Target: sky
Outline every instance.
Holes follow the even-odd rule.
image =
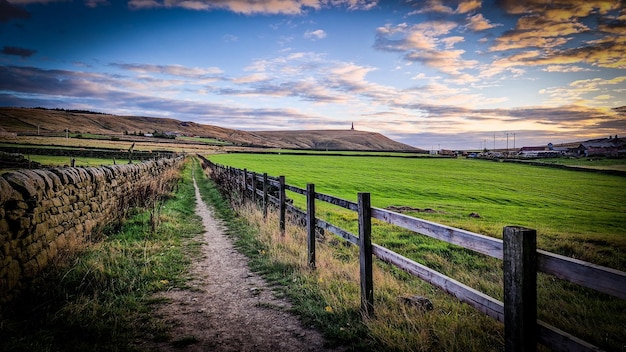
[[[116,114],[163,117],[249,131],[350,129],[378,132],[392,139],[423,149],[493,149],[546,145],[626,134],[626,113],[615,109],[626,105],[626,0],[433,0],[427,1],[337,0],[0,0],[0,106],[78,109]]]

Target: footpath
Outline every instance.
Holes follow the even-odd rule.
[[[195,177],[194,184],[196,191],[196,212],[202,219],[205,231],[202,240],[201,256],[192,266],[191,271],[193,279],[189,289],[178,289],[159,294],[159,298],[165,298],[167,303],[160,305],[157,310],[157,314],[172,326],[170,342],[148,343],[141,346],[150,350],[167,351],[273,351],[277,352],[340,351],[342,350],[324,348],[325,342],[319,331],[303,326],[296,316],[289,312],[290,305],[286,300],[277,298],[272,290],[263,279],[249,269],[246,257],[235,249],[231,240],[226,236],[224,225],[215,217],[213,212],[201,199]]]

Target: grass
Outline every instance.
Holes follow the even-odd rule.
[[[121,140],[117,141],[102,139],[72,138],[35,136],[19,136],[13,140],[14,144],[9,144],[9,146],[30,146],[35,145],[40,146],[44,145],[47,148],[100,148],[126,150],[134,143],[136,143],[134,150],[142,151],[165,150],[176,152],[197,153],[209,153],[215,150],[216,147],[204,144],[177,143],[170,140],[145,140],[135,142],[128,140]],[[132,136],[123,136],[126,137],[134,137]]]
[[[316,183],[316,191],[353,200],[359,191],[371,191],[374,206],[401,205],[434,209],[436,213],[421,213],[412,215],[500,238],[503,225],[516,224],[538,229],[540,248],[622,270],[626,267],[625,254],[625,200],[624,178],[594,174],[470,160],[428,160],[311,156],[211,155],[213,161],[273,175],[285,174],[289,183],[303,188],[307,182]],[[539,318],[572,334],[609,350],[621,349],[626,342],[626,302],[540,274],[538,286]],[[502,263],[498,260],[375,221],[373,228],[373,241],[441,272],[502,301]],[[318,203],[318,216],[357,234],[356,214]],[[382,339],[402,340],[408,338],[394,328],[380,334]],[[386,268],[391,275],[403,281],[413,279],[396,269]],[[466,308],[441,311],[437,314],[459,316]],[[447,330],[449,323],[441,324],[446,335],[458,336],[458,330]],[[304,200],[291,193],[297,206],[303,209]],[[336,256],[346,261],[355,259],[341,251]],[[412,317],[409,322],[387,322],[388,326],[411,324]],[[478,212],[482,218],[476,219],[466,216],[471,212]],[[421,288],[427,292],[439,294],[438,290]],[[463,329],[476,328],[469,321]],[[485,340],[478,345],[493,346]],[[379,291],[376,277],[374,290]],[[490,324],[481,320],[477,325]]]
[[[285,235],[280,235],[277,212],[270,211],[266,220],[260,210],[248,203],[242,204],[233,203],[236,215],[210,182],[200,187],[204,198],[218,207],[220,215],[228,220],[229,228],[238,248],[250,258],[250,266],[276,286],[280,293],[288,297],[292,303],[294,312],[298,314],[306,325],[315,325],[332,344],[348,347],[352,351],[503,351],[502,325],[453,299],[445,293],[388,266],[379,262],[375,263],[374,272],[376,313],[374,317],[363,319],[360,312],[358,249],[354,246],[349,246],[329,236],[318,241],[317,250],[316,270],[312,270],[307,266],[305,230],[288,221]],[[426,311],[404,305],[398,297],[415,295],[427,297],[433,304],[434,310]]]
[[[622,177],[504,163],[498,163],[464,159],[412,159],[314,156],[223,154],[209,156],[212,161],[271,175],[285,174],[287,183],[303,188],[309,183],[314,183],[317,192],[355,201],[358,192],[370,192],[373,206],[384,208],[388,206],[408,206],[421,209],[433,209],[433,213],[415,212],[409,214],[432,221],[500,238],[505,225],[519,225],[538,230],[540,248],[626,271],[626,219],[623,215],[626,211],[626,179]],[[356,215],[320,205],[321,212],[335,221],[346,218],[351,224]],[[289,194],[301,208],[305,208],[303,198]],[[374,242],[384,240],[385,234],[374,234]],[[470,218],[469,213],[478,213],[480,218]]]
[[[210,145],[222,146],[227,145],[232,145],[232,143],[225,141],[213,138],[201,137],[193,137],[179,136],[175,138],[177,139],[177,140],[198,142]]]
[[[201,220],[195,215],[194,185],[190,182],[191,168],[187,167],[184,171],[176,192],[160,207],[159,218],[160,225],[154,232],[151,223],[151,209],[137,209],[132,211],[119,232],[110,230],[102,232],[103,240],[97,243],[76,247],[74,253],[65,253],[50,269],[33,281],[14,303],[4,308],[0,328],[0,351],[133,351],[140,350],[134,344],[138,337],[151,335],[158,339],[167,339],[168,327],[161,321],[151,316],[152,304],[156,302],[150,297],[156,292],[177,287],[185,287],[188,279],[187,268],[194,253],[198,253],[199,246],[192,238],[202,230]]]
[[[583,167],[596,169],[619,170],[626,171],[626,159],[623,158],[619,159],[614,158],[592,157],[586,158],[558,158],[540,159],[532,160],[544,163]]]
[[[40,163],[41,165],[58,167],[67,166],[71,165],[71,160],[74,159],[76,167],[80,166],[91,167],[98,167],[102,165],[127,164],[128,160],[127,159],[117,160],[101,158],[81,157],[53,156],[47,155],[29,155],[28,158],[32,161]],[[139,160],[135,160],[132,162],[142,162]]]

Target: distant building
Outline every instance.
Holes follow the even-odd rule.
[[[580,156],[608,156],[615,157],[619,155],[621,150],[622,156],[626,147],[626,143],[618,138],[610,138],[606,139],[591,140],[586,142],[581,143],[577,149],[577,154]]]
[[[354,124],[352,121],[351,130],[354,131]]]
[[[566,154],[569,152],[569,148],[563,147],[555,147],[553,143],[549,143],[545,146],[521,147],[517,155],[522,158],[547,158],[558,157]]]

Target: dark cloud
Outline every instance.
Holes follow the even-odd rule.
[[[7,22],[13,19],[26,19],[30,18],[30,13],[20,7],[13,5],[5,0],[0,0],[0,22]]]
[[[19,57],[25,58],[29,57],[33,55],[38,51],[24,48],[9,46],[4,46],[1,52],[1,53],[6,55],[21,56]]]

